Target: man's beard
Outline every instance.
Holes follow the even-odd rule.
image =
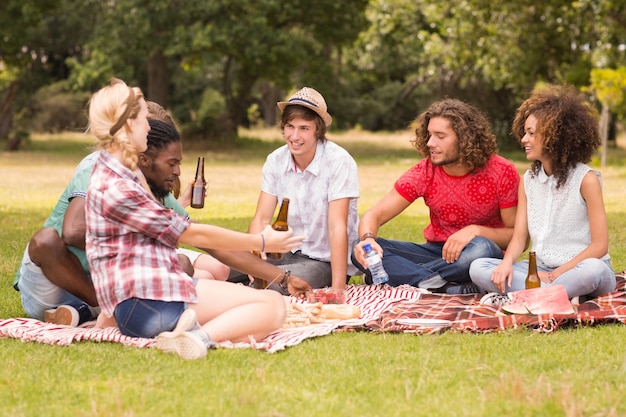
[[[171,190],[160,187],[151,180],[150,179],[146,177],[146,180],[155,198],[160,201],[165,199],[170,192],[170,191]]]
[[[445,166],[458,165],[459,163],[459,158],[455,158],[457,159],[446,159],[439,161],[435,162],[431,160],[432,164],[436,166]]]
[[[443,159],[442,159],[438,161],[433,161],[432,155],[430,158],[432,164],[436,166],[454,166],[459,164],[460,162],[460,156],[458,153],[454,155],[444,155]]]

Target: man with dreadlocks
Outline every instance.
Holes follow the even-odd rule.
[[[30,240],[14,282],[14,288],[20,291],[24,310],[31,317],[55,323],[75,326],[96,317],[99,309],[85,254],[85,219],[84,206],[87,188],[93,166],[99,152],[94,152],[85,157],[78,165],[72,178],[43,227]],[[165,118],[166,113],[155,111],[150,122],[151,129],[148,139],[148,149],[140,155],[138,163],[156,199],[164,205],[187,217],[183,206],[188,204],[189,196],[184,194],[178,202],[169,191],[173,179],[180,175],[179,165],[182,158],[182,147],[180,137],[171,118]],[[202,255],[198,252],[181,250],[179,257],[181,264],[189,274],[199,278],[226,279],[230,268],[206,254]],[[203,258],[204,270],[195,271],[188,256]],[[164,110],[154,102],[150,109]]]
[[[58,324],[75,326],[96,318],[100,312],[85,253],[85,198],[92,170],[99,152],[93,152],[85,157],[78,165],[70,182],[59,199],[44,227],[35,233],[28,244],[14,282],[14,288],[20,291],[24,310],[30,317]],[[190,203],[190,190],[186,190],[178,200],[171,194],[171,188],[179,177],[182,154],[181,138],[170,115],[160,105],[148,101],[150,131],[148,135],[147,150],[140,154],[137,164],[144,176],[155,198],[165,206],[188,218],[185,208]],[[178,261],[188,274],[195,277],[224,280],[228,277],[230,267],[205,253],[180,248]],[[264,262],[248,253],[244,252],[210,251],[239,270],[270,279],[283,274],[282,270]],[[98,325],[112,324],[102,317]],[[297,285],[297,276],[293,281]]]

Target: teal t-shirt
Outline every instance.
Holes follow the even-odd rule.
[[[164,206],[173,210],[178,214],[188,219],[189,219],[189,216],[185,209],[182,206],[177,200],[172,193],[169,193],[164,200]]]
[[[86,198],[87,191],[92,171],[98,156],[98,152],[93,152],[85,157],[78,165],[70,182],[59,199],[51,214],[44,224],[44,227],[53,227],[62,237],[62,230],[65,213],[71,200],[76,197]],[[77,256],[86,272],[89,272],[88,264],[85,251],[81,249],[68,245],[68,249]]]
[[[98,152],[96,151],[83,158],[77,167],[70,182],[62,194],[49,217],[45,222],[43,227],[53,227],[62,237],[62,230],[65,213],[71,200],[76,197],[86,198],[87,190],[89,185],[91,173],[98,157]],[[171,193],[164,199],[164,205],[184,217],[189,218],[189,215]],[[71,246],[67,246],[68,250],[75,254],[80,261],[85,272],[89,274],[89,268],[85,250]],[[15,289],[19,278],[19,267],[14,282]]]

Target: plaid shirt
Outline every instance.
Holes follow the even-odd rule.
[[[177,259],[176,248],[179,237],[189,226],[189,220],[162,206],[143,188],[136,174],[123,165],[109,153],[102,150],[92,173],[86,201],[86,220],[87,224],[86,251],[98,300],[103,312],[111,317],[117,304],[131,297],[164,301],[196,302],[196,292],[192,278],[185,274]]]

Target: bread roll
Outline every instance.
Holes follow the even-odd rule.
[[[357,306],[352,305],[348,304],[324,304],[321,311],[320,316],[325,319],[339,319],[343,320],[355,318],[359,318],[361,314],[361,309]]]

